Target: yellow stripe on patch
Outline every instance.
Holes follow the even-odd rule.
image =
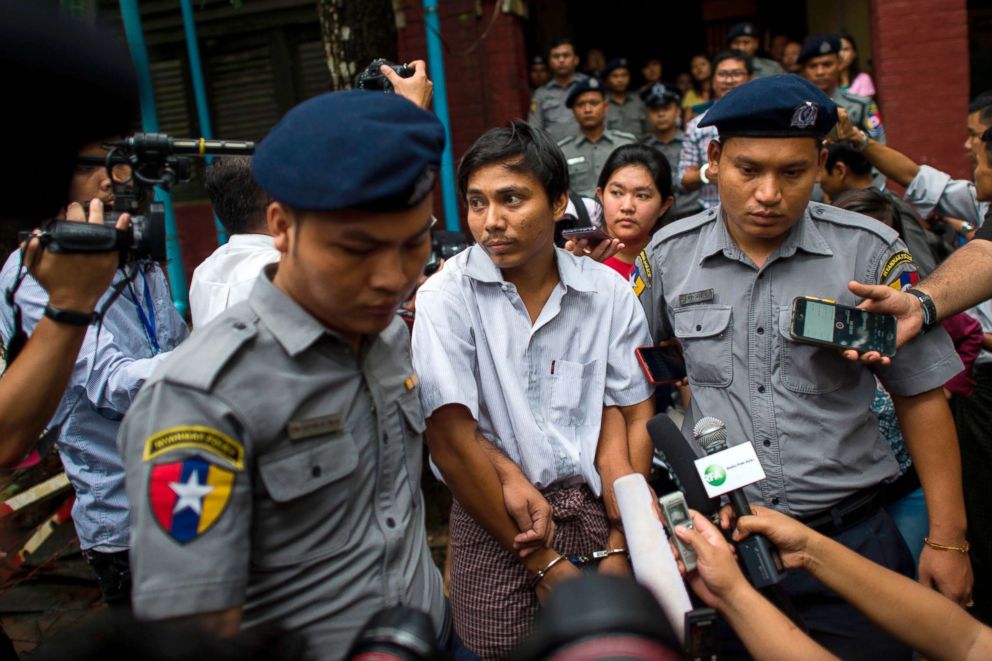
[[[633,284],[633,289],[635,296],[639,297],[645,288],[645,284],[643,279],[639,275],[635,280]]]
[[[235,473],[215,466],[211,466],[208,473],[206,483],[214,488],[203,499],[201,515],[197,531],[199,535],[207,530],[218,518],[224,510],[230,499]]]
[[[418,382],[418,376],[414,373],[409,376],[404,382],[405,387],[409,391],[413,390],[416,386]]]

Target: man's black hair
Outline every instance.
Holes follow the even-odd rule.
[[[660,151],[644,145],[635,143],[621,146],[617,148],[610,154],[605,163],[598,179],[597,186],[605,191],[608,181],[616,171],[627,166],[640,166],[645,168],[649,173],[663,200],[673,195],[672,176],[671,166],[667,159]]]
[[[981,111],[991,106],[992,106],[992,90],[987,90],[978,94],[969,102],[968,109],[968,114]]]
[[[870,163],[863,154],[859,153],[848,142],[838,142],[827,145],[827,156],[825,168],[828,173],[831,172],[838,162],[844,163],[853,174],[860,177],[866,176],[871,174],[872,167]]]
[[[742,51],[735,49],[729,49],[720,52],[715,55],[712,61],[713,76],[715,77],[717,66],[722,62],[728,60],[738,60],[744,63],[749,76],[753,74],[753,61],[751,57]]]
[[[550,51],[562,46],[571,46],[574,52],[578,52],[575,43],[571,38],[565,37],[559,37],[554,40],[551,44],[549,48],[549,54]]]
[[[843,192],[833,200],[833,206],[865,215],[880,221],[892,227],[897,226],[897,215],[895,207],[883,193],[872,188],[864,189],[851,189]]]
[[[980,109],[978,118],[980,123],[986,126],[992,125],[992,104],[987,105]]]
[[[204,183],[207,194],[217,216],[221,223],[231,235],[242,234],[265,227],[266,222],[266,209],[270,198],[257,184],[252,175],[251,159],[247,157],[224,157],[215,160],[206,170]]]
[[[467,195],[468,181],[472,173],[487,165],[498,164],[512,172],[530,174],[542,184],[551,205],[569,190],[569,179],[566,159],[554,140],[545,132],[522,121],[514,120],[506,127],[490,129],[473,144],[460,160],[457,174],[459,193],[463,198]]]

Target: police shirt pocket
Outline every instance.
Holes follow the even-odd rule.
[[[602,407],[602,398],[597,402],[592,402],[591,395],[595,393],[603,394],[603,385],[596,385],[596,368],[599,361],[581,363],[557,359],[552,362],[551,372],[545,374],[542,392],[542,408],[549,421],[560,424],[572,426],[580,426],[591,424],[593,417],[601,415]]]
[[[256,493],[254,519],[260,524],[252,526],[252,560],[256,565],[277,567],[308,560],[334,552],[347,540],[350,532],[350,503],[353,487],[351,477],[358,464],[358,452],[350,433],[342,432],[293,443],[258,458],[257,465],[259,479],[268,497]]]
[[[778,318],[779,334],[781,338],[781,381],[788,390],[803,394],[824,394],[838,390],[848,379],[855,364],[843,357],[839,349],[819,346],[794,340],[790,333],[792,312],[792,307],[781,307],[779,311]]]
[[[683,348],[690,385],[720,387],[726,387],[732,382],[733,376],[732,345],[732,307],[727,305],[700,305],[673,309],[673,329]]]
[[[411,496],[415,505],[419,502],[419,486],[422,469],[424,447],[422,436],[426,428],[425,419],[418,392],[414,390],[399,397],[397,405],[399,409],[403,434],[406,467],[408,473]]]

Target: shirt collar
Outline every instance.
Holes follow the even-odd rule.
[[[613,140],[608,129],[604,129],[603,133],[601,134],[599,139],[595,143],[589,140],[581,131],[578,135],[578,140],[576,141],[576,145],[580,145],[584,142],[587,142],[591,144],[596,144],[602,141],[605,141],[612,144],[614,140]]]
[[[279,264],[271,264],[266,266],[251,291],[249,297],[249,304],[282,347],[291,356],[295,356],[303,352],[325,335],[335,335],[321,323],[301,307],[286,294],[276,288],[272,280]]]
[[[242,247],[274,247],[274,239],[271,235],[256,233],[241,233],[237,234],[233,234],[229,236],[228,242],[234,246]]]
[[[577,257],[562,249],[555,248],[555,257],[561,283],[566,287],[581,292],[596,292],[596,287],[585,271],[585,264],[579,260],[589,259]],[[500,270],[479,245],[476,244],[470,247],[464,271],[465,275],[479,282],[502,284],[506,283]]]
[[[778,250],[779,257],[790,257],[800,249],[809,253],[830,256],[834,254],[813,221],[807,207],[801,218],[790,231],[789,235]],[[707,258],[721,252],[728,256],[740,254],[740,249],[729,234],[721,205],[712,209],[715,220],[701,238],[700,244],[701,262]]]

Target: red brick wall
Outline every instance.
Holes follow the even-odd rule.
[[[873,71],[889,144],[917,161],[945,170],[957,178],[971,178],[972,173],[962,145],[966,135],[965,122],[969,92],[969,70],[967,0],[871,0]]]

